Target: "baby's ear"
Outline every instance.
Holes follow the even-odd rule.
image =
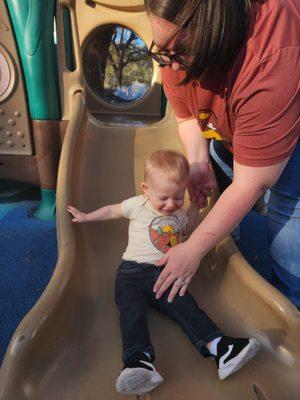
[[[143,193],[147,195],[148,191],[148,186],[146,182],[142,182],[141,184],[141,188],[143,192]]]

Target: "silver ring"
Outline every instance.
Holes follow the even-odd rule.
[[[184,280],[181,280],[183,279],[179,277],[179,278],[176,279],[177,284],[181,287],[182,286],[185,284]]]

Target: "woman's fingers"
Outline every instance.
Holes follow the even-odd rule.
[[[153,288],[154,293],[158,293],[160,291],[161,294],[163,291],[161,289],[162,286],[165,282],[171,273],[169,272],[168,268],[164,268],[166,269],[163,269],[158,278]],[[175,279],[174,277],[173,281]],[[165,289],[165,284],[164,287]]]
[[[172,288],[168,296],[167,302],[168,301],[170,303],[172,302],[174,298],[177,294],[182,286],[181,287],[181,283],[179,283],[176,279],[173,284]]]
[[[182,296],[180,297],[184,296],[190,282],[192,278],[193,277],[187,277],[186,279],[185,277],[184,283],[180,289],[179,292],[179,296]]]
[[[156,294],[156,298],[159,299],[168,288],[170,288],[168,295],[168,301],[172,302],[174,298],[177,294],[184,295],[187,288],[200,263],[200,257],[188,248],[188,240],[170,249],[166,255],[167,261],[165,268],[161,272],[154,286],[153,290]]]
[[[156,299],[159,299],[163,294],[173,283],[176,278],[174,275],[170,274],[168,276],[163,282],[160,286],[156,293]],[[178,289],[180,286],[179,284],[179,286]]]
[[[153,288],[153,292],[157,294],[159,293],[159,298],[165,289],[166,291],[166,286],[165,281],[169,278],[170,272],[166,269],[164,269],[160,274]],[[173,278],[173,280],[171,278],[171,282],[170,285],[172,283],[175,278]],[[156,296],[158,299],[157,295]],[[168,286],[169,288],[169,285]]]
[[[173,286],[168,296],[168,302],[172,302],[177,294],[178,294],[181,296],[183,296],[184,295],[191,280],[191,278],[186,278],[182,280],[181,278],[178,278],[174,281]]]

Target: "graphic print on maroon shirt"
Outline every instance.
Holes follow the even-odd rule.
[[[161,216],[154,218],[149,227],[149,233],[150,239],[153,245],[161,252],[165,253],[172,247],[180,243],[181,237],[181,227],[179,219],[175,216]]]
[[[200,109],[198,112],[198,123],[202,132],[203,136],[209,139],[213,138],[217,140],[222,140],[222,138],[217,128],[217,120],[215,115],[213,111],[208,109]]]

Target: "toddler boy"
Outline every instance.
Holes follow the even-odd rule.
[[[128,245],[124,253],[116,277],[115,297],[120,313],[120,324],[123,347],[123,357],[124,367],[116,382],[116,388],[119,393],[141,395],[149,392],[162,383],[163,379],[153,365],[155,355],[150,339],[147,324],[147,309],[149,305],[176,321],[202,356],[215,358],[220,379],[224,379],[238,370],[256,354],[261,345],[253,338],[232,338],[224,335],[198,305],[188,291],[184,295],[180,291],[171,304],[168,300],[169,288],[160,299],[156,299],[153,287],[162,269],[155,266],[155,262],[172,247],[181,242],[182,236],[191,232],[195,226],[199,211],[197,204],[192,202],[186,213],[182,208],[189,177],[189,163],[181,153],[170,150],[161,150],[154,153],[147,159],[144,180],[141,185],[144,194],[130,198],[118,204],[108,205],[86,215],[70,205],[67,210],[74,216],[72,222],[81,222],[100,221],[124,217],[130,219]],[[186,283],[177,281],[181,287]]]

